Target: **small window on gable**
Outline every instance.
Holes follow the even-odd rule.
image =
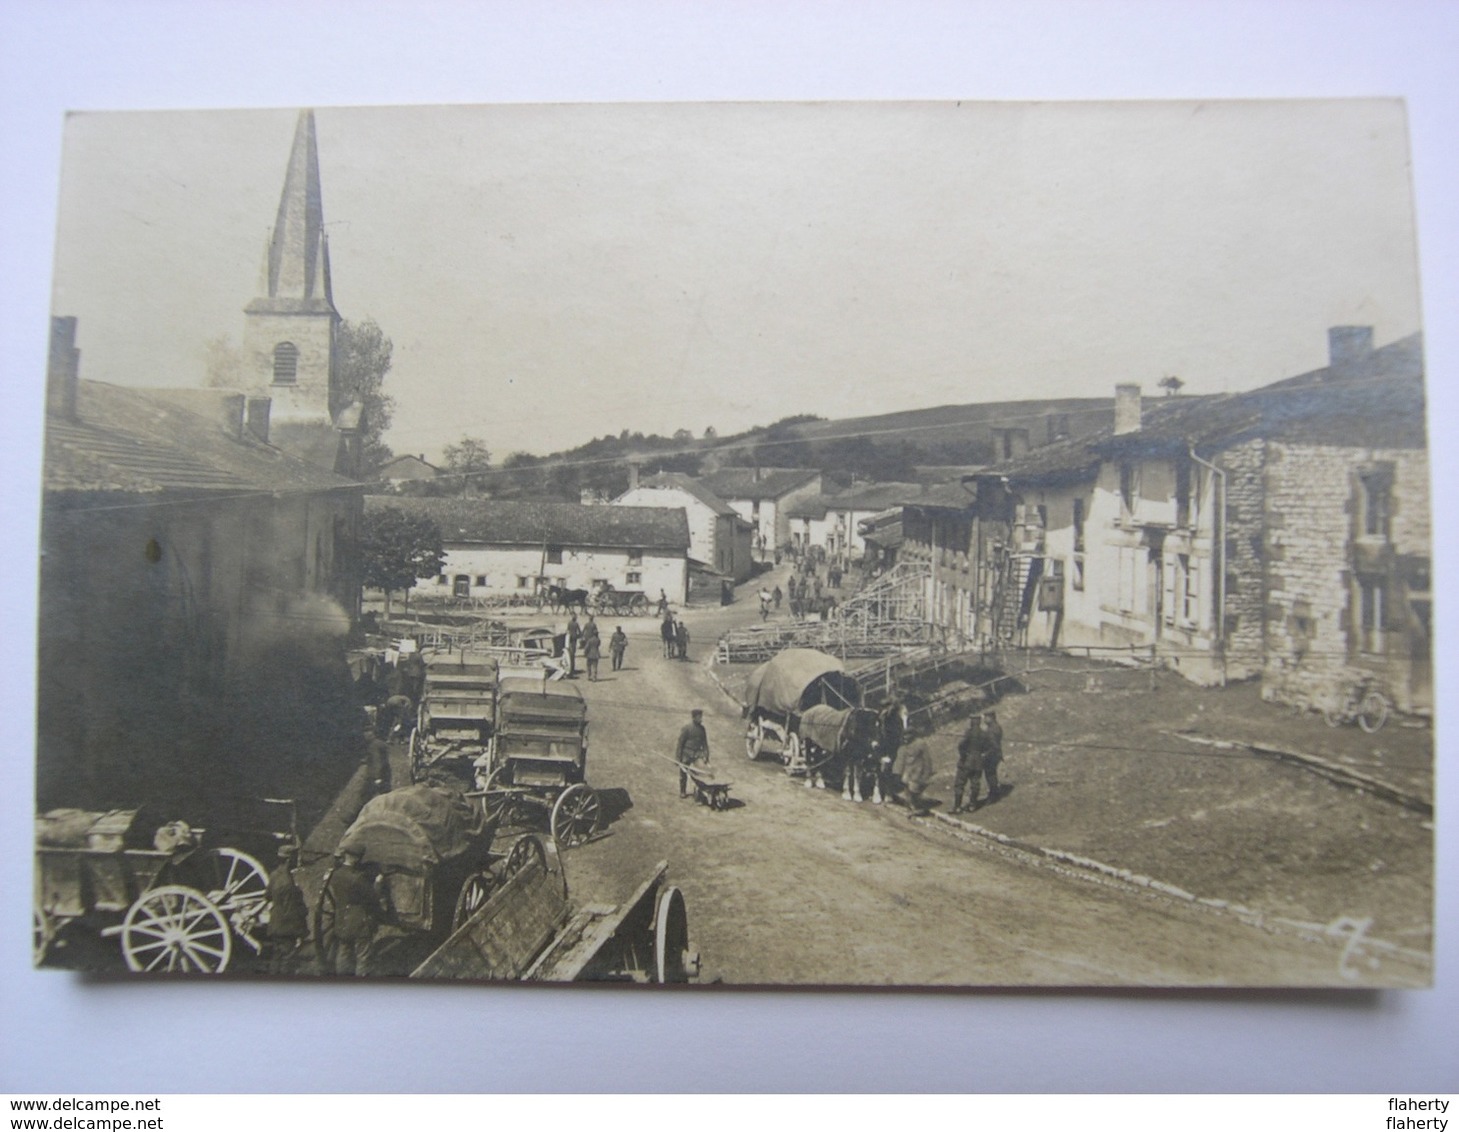
[[[642,564],[643,556],[644,551],[640,548],[635,548],[628,551],[627,561],[629,566],[637,566]]]
[[[546,562],[554,564],[561,564],[563,561],[563,547],[549,545],[546,550]]]
[[[276,346],[273,352],[273,382],[277,384],[291,384],[296,381],[299,355],[299,349],[291,342],[283,342]]]
[[[1393,472],[1391,465],[1360,473],[1359,477],[1361,489],[1360,507],[1361,511],[1361,535],[1386,541],[1390,538],[1391,526]]]

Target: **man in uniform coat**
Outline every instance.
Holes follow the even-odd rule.
[[[336,905],[334,932],[337,947],[333,974],[363,976],[369,974],[369,963],[375,936],[384,913],[378,894],[361,867],[362,855],[358,849],[346,849],[341,852],[341,862],[333,871],[328,883]]]
[[[675,760],[679,765],[679,791],[681,799],[691,796],[691,779],[687,767],[700,763],[707,767],[709,762],[709,751],[707,733],[702,723],[703,710],[695,708],[691,712],[691,721],[681,729],[676,745]]]
[[[626,649],[628,644],[628,640],[621,626],[618,626],[610,638],[609,647],[612,671],[621,670]]]
[[[971,802],[969,809],[977,808],[981,777],[984,773],[987,738],[982,726],[982,716],[974,715],[969,721],[968,727],[958,743],[958,759],[954,787],[954,804],[951,813],[956,814],[963,812],[963,798],[965,790],[971,785]]]
[[[909,810],[909,818],[926,817],[930,812],[923,795],[934,774],[932,761],[926,738],[908,729],[906,735],[911,741],[904,745],[899,753],[899,774],[906,788],[906,799]]]
[[[269,947],[268,972],[275,975],[296,973],[298,953],[309,932],[307,907],[304,895],[296,881],[292,869],[294,849],[291,845],[280,848],[278,865],[270,875],[266,888],[266,894],[269,917],[267,928]]]
[[[595,627],[593,634],[584,638],[584,656],[586,663],[588,678],[590,682],[597,682],[601,652],[600,640]]]
[[[575,665],[580,640],[582,635],[582,630],[575,613],[570,616],[566,631],[566,640],[568,663],[567,677],[573,677],[576,673]]]
[[[987,711],[985,715],[984,731],[985,737],[985,752],[983,762],[983,771],[989,790],[989,803],[996,801],[1002,792],[998,777],[998,768],[1003,758],[1002,740],[1003,732],[994,711]]]

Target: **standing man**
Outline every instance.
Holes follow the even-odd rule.
[[[267,937],[269,941],[268,972],[273,975],[296,974],[298,953],[308,934],[308,915],[305,897],[292,872],[294,845],[280,847],[278,865],[270,875],[266,890],[268,912]]]
[[[989,791],[989,803],[995,802],[1002,792],[998,777],[998,768],[1003,758],[1003,751],[1002,747],[1003,733],[1001,726],[997,721],[996,712],[990,710],[985,715],[985,749],[983,770]]]
[[[679,765],[679,792],[681,799],[692,796],[690,788],[691,777],[687,768],[700,763],[707,767],[709,762],[709,750],[706,731],[702,723],[703,710],[696,708],[691,711],[691,721],[682,728],[676,744],[675,760]]]
[[[593,634],[584,638],[584,653],[589,681],[597,682],[601,650],[599,636],[595,630]]]
[[[678,659],[683,660],[688,660],[687,652],[689,641],[689,632],[681,617],[674,623],[674,632],[675,648]]]
[[[983,730],[981,716],[975,714],[969,721],[968,727],[958,743],[958,760],[954,788],[954,805],[951,813],[956,814],[963,812],[963,798],[965,790],[971,784],[970,810],[977,808],[981,777],[985,770],[986,736]]]
[[[762,587],[759,593],[760,613],[761,611],[762,621],[768,619],[772,597],[770,591]]]
[[[673,656],[675,644],[675,628],[673,619],[665,609],[661,622],[661,636],[663,647],[663,657],[668,658]]]
[[[900,776],[906,788],[906,799],[909,809],[908,818],[927,817],[930,811],[923,797],[925,791],[933,776],[932,762],[926,739],[917,732],[909,730],[905,733],[913,739],[900,752]]]
[[[781,587],[777,584],[772,592],[774,610],[778,613],[784,596]]]
[[[333,871],[329,879],[329,887],[336,904],[335,937],[337,947],[333,974],[364,976],[369,973],[369,962],[379,924],[384,917],[384,910],[373,885],[362,869],[363,853],[357,848],[341,849],[341,862]]]
[[[569,678],[574,677],[576,673],[575,663],[582,632],[576,613],[572,613],[566,629],[568,664],[568,670],[567,674]]]
[[[622,669],[624,656],[628,642],[626,635],[621,626],[618,626],[610,638],[609,647],[612,671],[618,671]]]

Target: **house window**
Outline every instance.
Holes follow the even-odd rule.
[[[1127,463],[1120,466],[1120,490],[1122,513],[1122,522],[1127,524],[1134,518],[1138,488],[1138,477],[1136,467],[1132,464]]]
[[[1135,612],[1136,607],[1138,556],[1135,548],[1122,547],[1119,551],[1120,572],[1118,582],[1119,587],[1118,598],[1120,611],[1127,613]]]
[[[1085,520],[1085,502],[1083,498],[1075,498],[1072,502],[1073,548],[1076,552],[1083,552],[1085,548],[1084,536]],[[1082,589],[1082,584],[1074,587]]]
[[[470,576],[466,575],[458,575],[454,577],[453,595],[457,597],[468,597],[470,593]]]
[[[1386,541],[1390,540],[1392,503],[1392,471],[1390,467],[1359,474],[1360,485],[1361,533],[1365,537]]]
[[[629,566],[635,566],[642,565],[643,553],[643,549],[632,549],[628,551],[627,561]]]
[[[553,564],[562,564],[563,560],[563,547],[559,545],[557,546],[548,546],[546,550],[546,562]]]
[[[284,342],[277,345],[273,352],[273,382],[277,384],[293,384],[296,380],[299,355],[299,349],[291,342]]]
[[[517,589],[524,590],[531,588],[531,578],[528,576],[518,575],[516,580],[517,582]]]
[[[483,575],[475,576],[475,585],[484,587],[487,583],[487,578]]]
[[[1180,618],[1183,625],[1194,627],[1199,623],[1200,596],[1200,560],[1184,554],[1178,556],[1179,570],[1182,581]]]
[[[1380,654],[1385,651],[1384,622],[1387,603],[1386,585],[1384,579],[1373,577],[1359,577],[1358,582],[1359,618],[1359,647],[1363,653]]]
[[[1193,525],[1192,516],[1192,469],[1189,459],[1181,458],[1176,461],[1176,527],[1188,527]]]
[[[443,574],[437,576],[437,584],[442,585],[447,585],[449,580],[447,575]]]
[[[642,585],[642,573],[639,571],[628,571],[626,574],[626,583],[630,585]]]
[[[1073,590],[1082,592],[1084,588],[1084,573],[1085,559],[1083,553],[1073,555],[1071,559],[1070,585]]]

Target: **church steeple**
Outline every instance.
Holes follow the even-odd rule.
[[[335,346],[339,315],[333,303],[314,114],[306,109],[299,113],[277,212],[264,254],[258,294],[245,308],[244,347],[254,390],[273,399],[272,420],[276,423],[334,427],[336,415],[345,407],[336,385]]]
[[[324,224],[314,114],[307,109],[300,112],[272,236],[268,247],[262,298],[302,301],[311,304],[321,303],[333,311],[332,295]]]

